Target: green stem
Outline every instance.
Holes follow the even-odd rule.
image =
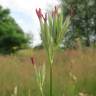
[[[50,96],[52,96],[52,65],[53,65],[51,61],[50,63]]]
[[[43,92],[43,88],[40,88],[41,92],[41,96],[44,96]]]
[[[54,53],[53,50],[50,52],[50,49],[48,53],[48,61],[49,61],[49,75],[50,75],[49,81],[50,80],[50,84],[49,85],[50,85],[50,96],[52,96],[52,71],[53,71],[52,65],[53,65],[53,53]],[[52,53],[51,53],[52,52]]]

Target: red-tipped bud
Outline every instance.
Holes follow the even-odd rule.
[[[33,57],[31,57],[31,61],[34,66],[35,63],[35,58]]]
[[[39,19],[40,21],[43,16],[41,9],[40,7],[38,11],[36,8],[36,13]]]

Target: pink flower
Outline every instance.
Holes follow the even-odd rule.
[[[36,13],[39,19],[40,21],[43,16],[41,9],[40,7],[38,11],[36,8]]]
[[[31,57],[31,61],[34,66],[35,63],[35,58],[33,57]]]
[[[45,13],[45,18],[42,13],[41,9],[40,7],[38,11],[36,8],[36,13],[40,21],[41,21],[42,17],[45,22],[47,21],[47,13]]]

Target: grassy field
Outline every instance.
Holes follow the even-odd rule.
[[[68,50],[64,51],[62,49],[61,51],[56,53],[55,61],[53,67],[53,96],[96,96],[96,49],[83,49],[82,51],[76,50]],[[39,67],[39,65],[44,63],[47,62],[46,56],[44,50],[35,50],[29,49],[31,50],[23,50],[18,52],[14,55],[8,55],[4,56],[0,55],[0,96],[40,96],[40,92],[38,86],[36,82],[33,66],[31,63],[30,57],[33,56],[35,57],[36,63]],[[44,85],[44,92],[45,96],[49,96],[49,67],[47,63],[46,64],[46,81]],[[16,95],[12,95],[16,93],[18,94]]]

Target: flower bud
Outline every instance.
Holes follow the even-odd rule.
[[[42,19],[43,15],[40,7],[38,11],[36,8],[36,13],[40,21]]]
[[[35,58],[33,57],[31,57],[31,61],[34,66],[35,63]]]

